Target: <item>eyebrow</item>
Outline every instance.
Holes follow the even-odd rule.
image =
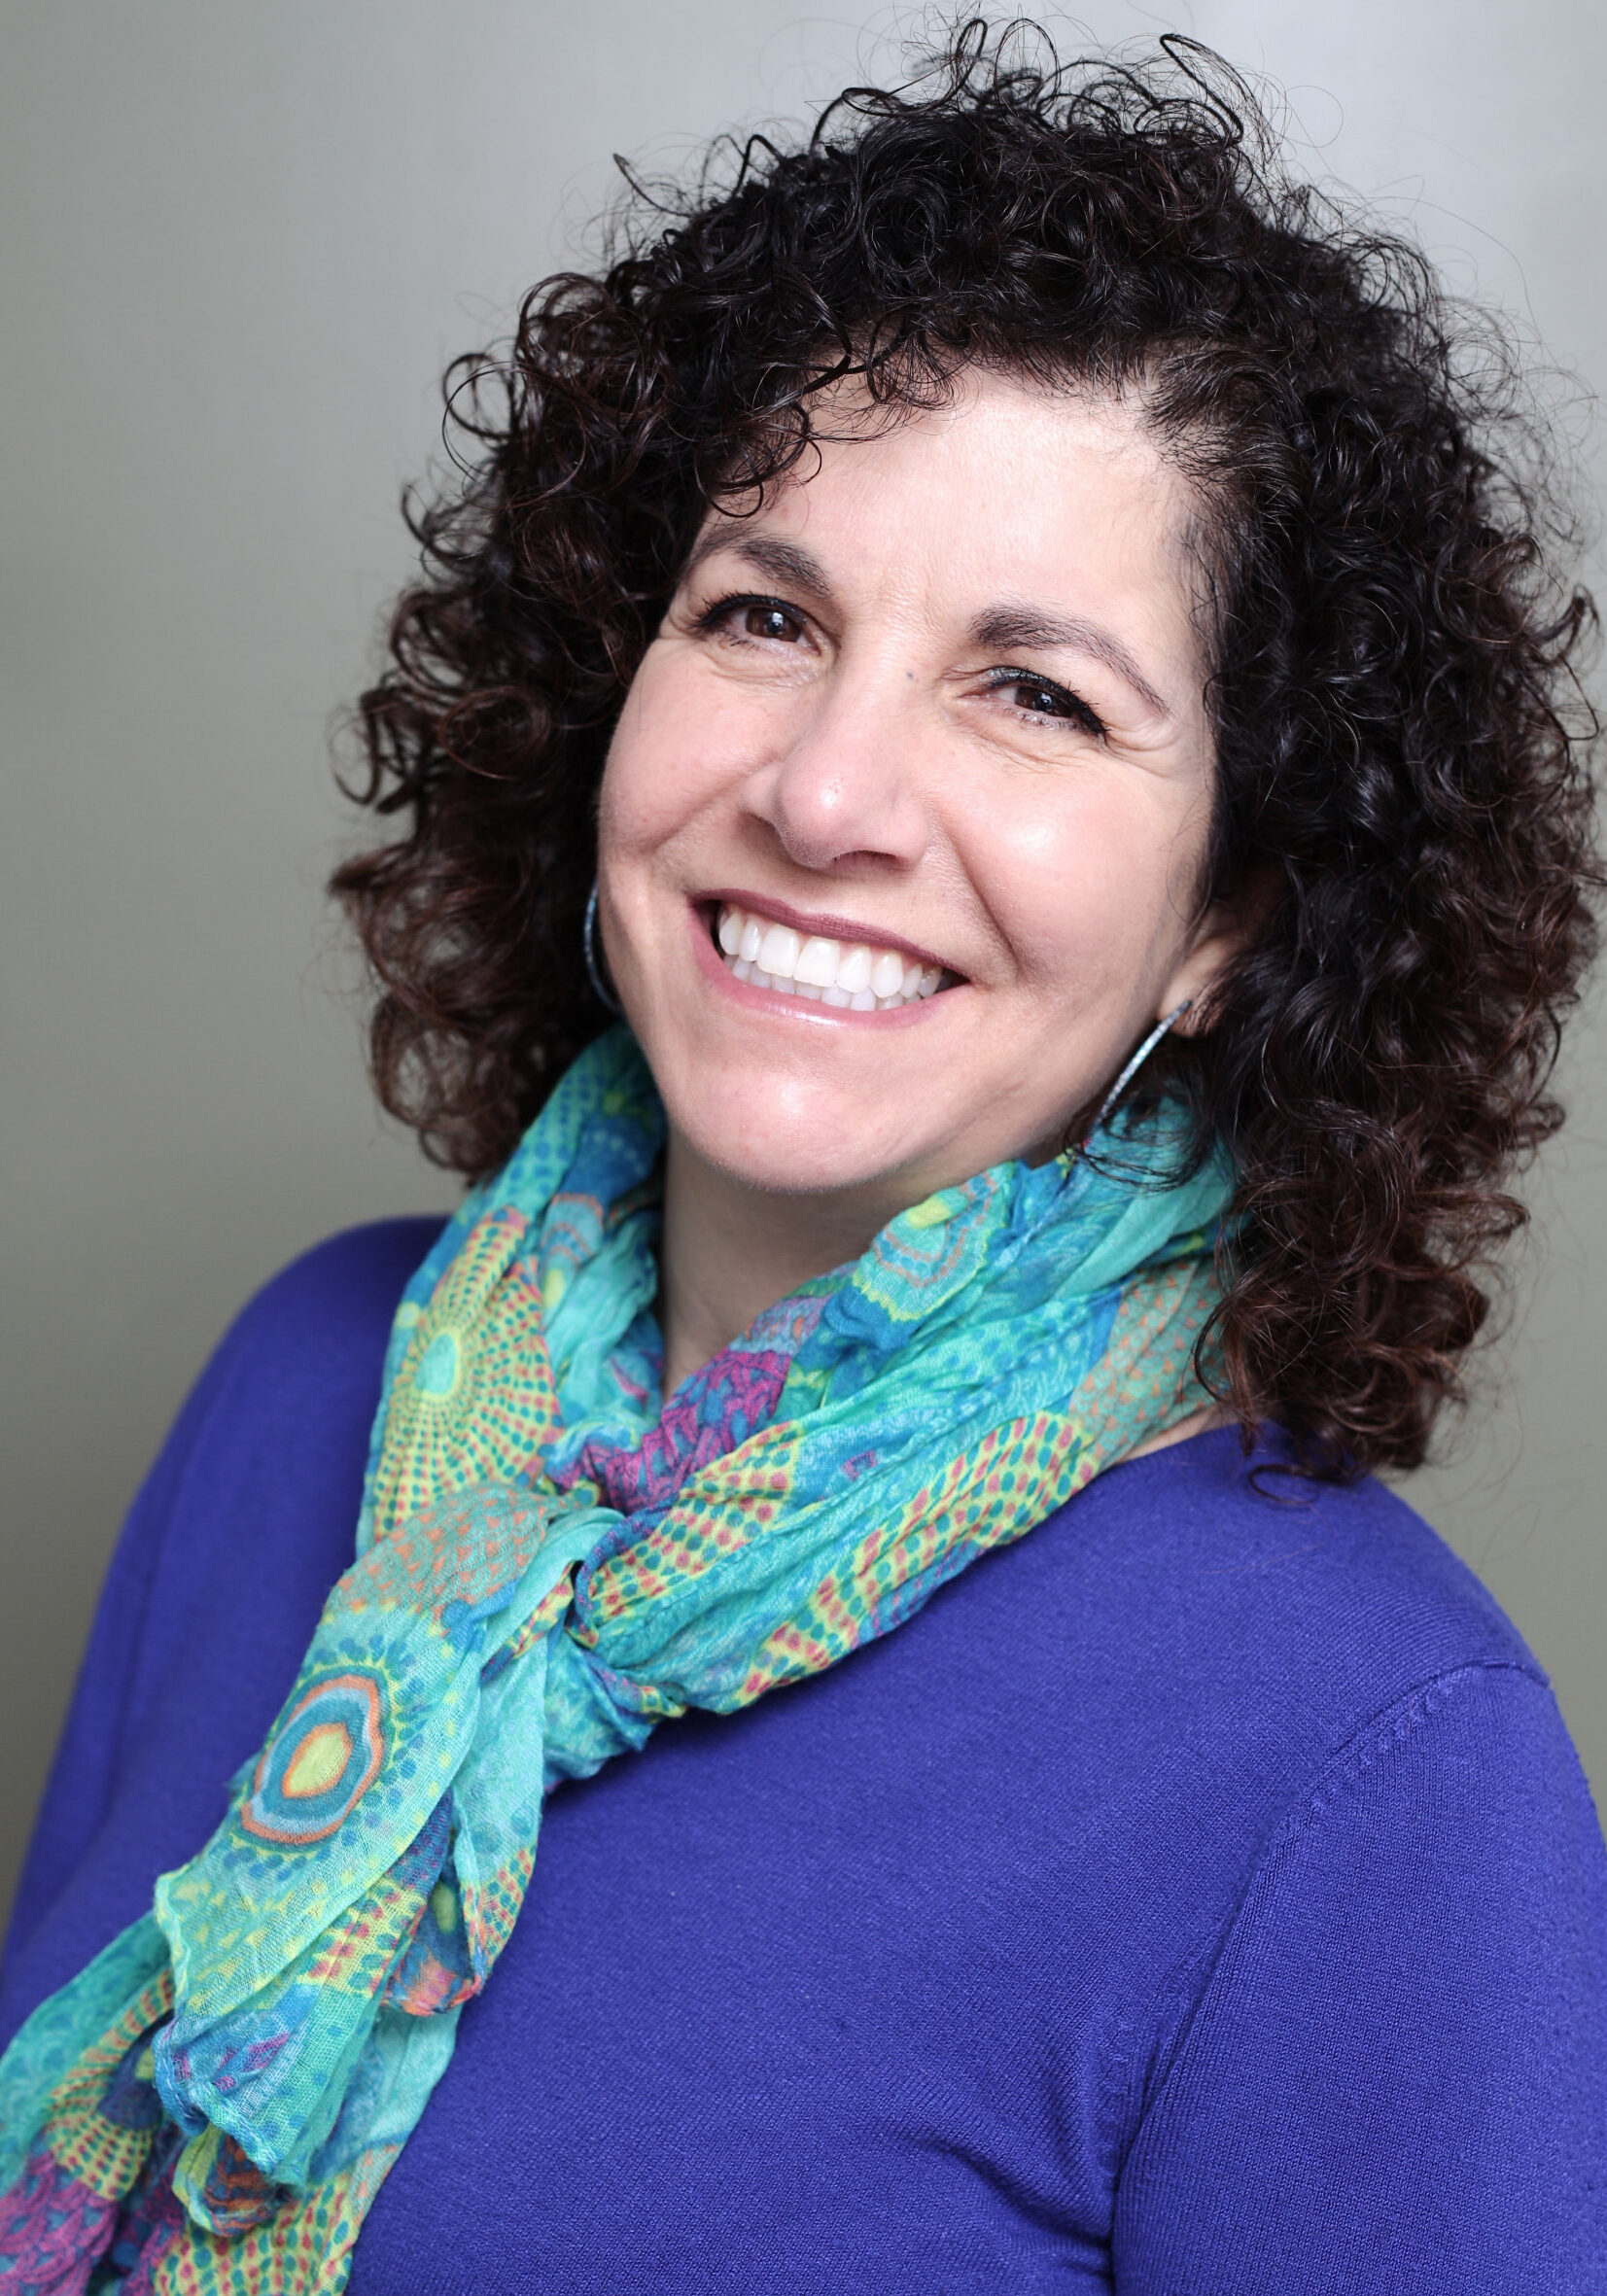
[[[829,596],[831,586],[819,561],[809,551],[777,536],[761,533],[736,533],[713,525],[698,541],[687,560],[682,578],[687,578],[710,557],[724,551],[739,557],[773,579],[804,589],[819,597]]]
[[[1123,679],[1147,707],[1169,720],[1174,713],[1143,673],[1128,645],[1100,624],[1080,616],[1064,617],[1025,603],[1007,603],[986,609],[971,623],[971,641],[987,652],[1066,649],[1084,651]],[[821,563],[802,546],[763,532],[736,534],[712,526],[690,552],[682,578],[688,577],[710,557],[728,550],[770,578],[822,598],[831,596],[831,585]]]

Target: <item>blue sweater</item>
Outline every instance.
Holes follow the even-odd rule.
[[[1380,1489],[1258,1490],[1231,1434],[1211,1434],[1112,1471],[1026,1540],[974,1565],[905,1626],[830,1672],[728,1719],[692,1716],[550,1803],[532,1895],[485,1995],[464,2013],[457,2055],[360,2239],[352,2296],[950,2296],[1111,2288],[1127,2296],[1458,2296],[1465,2291],[1585,2296],[1607,2285],[1607,1861],[1588,1792],[1542,1672],[1490,1600],[1411,1511]],[[21,1886],[0,1997],[0,2036],[149,1902],[154,1876],[195,1852],[225,1810],[226,1780],[265,1734],[350,1546],[389,1313],[433,1227],[397,1221],[336,1238],[290,1269],[243,1313],[182,1413],[118,1548]]]

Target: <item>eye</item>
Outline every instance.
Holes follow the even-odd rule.
[[[772,644],[796,645],[803,642],[807,634],[801,615],[778,600],[737,596],[719,600],[700,617],[700,625],[706,632],[720,629],[741,639]]]
[[[795,644],[802,636],[801,624],[780,606],[754,604],[748,607],[743,613],[743,628],[746,635],[762,640]]]
[[[1082,697],[1051,680],[1018,669],[1000,669],[989,678],[990,690],[1004,694],[1024,715],[1069,723],[1096,737],[1103,735],[1106,727]]]

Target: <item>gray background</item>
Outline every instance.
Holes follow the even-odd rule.
[[[583,10],[523,0],[12,0],[0,8],[0,356],[4,375],[0,927],[0,1904],[5,1902],[117,1523],[170,1415],[232,1310],[284,1260],[341,1224],[447,1204],[451,1186],[371,1110],[361,1069],[356,985],[319,888],[349,829],[328,777],[328,721],[371,663],[376,614],[409,559],[395,501],[434,448],[443,362],[500,329],[519,292],[576,248],[611,186],[611,152],[672,168],[718,126],[800,116],[848,80],[890,68],[891,13],[804,16],[776,0],[596,0]],[[1607,12],[1592,0],[1202,0],[1162,16],[1113,2],[1082,19],[1100,40],[1181,27],[1284,86],[1308,167],[1336,175],[1415,225],[1458,284],[1501,302],[1570,370],[1607,376]],[[1575,1122],[1531,1188],[1537,1214],[1511,1335],[1485,1366],[1485,1407],[1410,1494],[1492,1585],[1552,1672],[1589,1771],[1607,1784],[1607,1671],[1600,1665],[1607,1575],[1607,1104],[1599,1017],[1577,1029],[1567,1067]]]

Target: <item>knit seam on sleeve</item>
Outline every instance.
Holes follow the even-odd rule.
[[[1109,2161],[1118,2184],[1129,2152],[1165,2094],[1211,1991],[1218,1969],[1270,1864],[1359,1785],[1378,1764],[1398,1754],[1472,1682],[1495,1674],[1515,1674],[1549,1695],[1549,1680],[1536,1666],[1509,1658],[1471,1659],[1428,1677],[1389,1700],[1326,1757],[1314,1777],[1273,1823],[1262,1847],[1247,1867],[1240,1890],[1210,1942],[1172,1966],[1157,1989],[1149,2016],[1138,2021],[1135,2053],[1108,2091],[1111,2106],[1122,2106],[1109,2116]],[[1136,2059],[1147,2048],[1151,2059],[1146,2070]]]

